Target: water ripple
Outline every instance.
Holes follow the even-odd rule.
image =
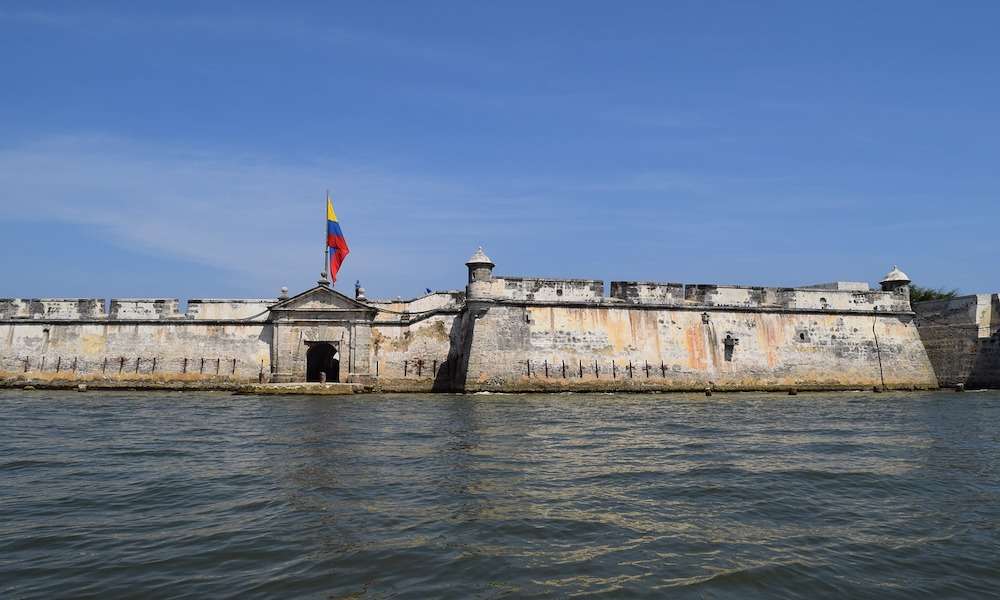
[[[0,391],[0,596],[5,598],[98,597],[428,598],[601,597],[693,598],[996,597],[1000,584],[1000,393],[820,394],[617,395],[364,396],[332,399],[235,397],[223,394],[52,393]]]

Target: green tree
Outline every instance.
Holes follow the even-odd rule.
[[[910,284],[910,302],[921,302],[925,301],[950,299],[956,297],[959,293],[957,289],[953,289],[947,290],[943,288],[934,288],[924,287],[914,284]]]

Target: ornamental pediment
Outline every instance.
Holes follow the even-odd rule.
[[[326,286],[317,286],[306,291],[281,301],[269,308],[273,312],[298,312],[309,313],[333,311],[339,312],[350,311],[373,312],[373,308],[352,299]]]

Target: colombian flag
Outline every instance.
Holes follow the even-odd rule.
[[[335,282],[340,267],[349,252],[349,249],[333,208],[332,202],[327,194],[327,245],[330,251],[329,259],[330,261],[329,269],[331,282]]]

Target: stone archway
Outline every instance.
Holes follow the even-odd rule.
[[[321,373],[326,372],[326,382],[339,382],[339,354],[334,344],[327,342],[318,342],[310,344],[306,354],[307,363],[306,376],[306,382],[319,382],[321,379]]]

